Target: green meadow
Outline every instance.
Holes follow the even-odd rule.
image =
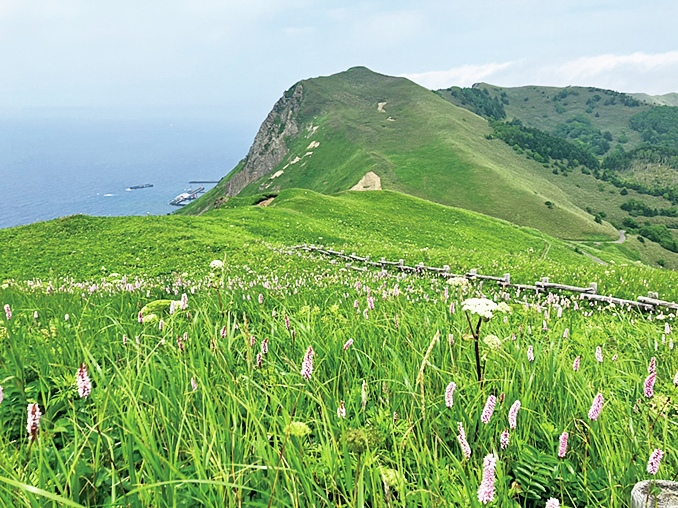
[[[513,283],[530,284],[546,275],[556,282],[585,286],[597,281],[600,294],[633,298],[656,290],[662,299],[678,301],[677,274],[640,265],[620,246],[574,244],[497,219],[391,192],[318,194],[310,190],[285,190],[266,208],[252,205],[261,197],[235,198],[219,209],[197,216],[100,218],[76,216],[0,231],[0,303],[10,311],[0,313],[0,384],[3,395],[0,405],[0,504],[4,506],[160,506],[167,507],[220,506],[478,506],[484,458],[496,457],[492,506],[541,507],[552,497],[565,506],[628,506],[632,487],[639,480],[655,478],[646,471],[651,452],[659,447],[664,453],[656,478],[671,479],[678,463],[675,393],[674,311],[646,313],[605,303],[594,304],[569,293],[538,293],[480,281],[376,270],[358,271],[330,257],[289,247],[306,243],[409,264],[448,265],[453,273],[510,274]],[[510,312],[496,312],[488,321],[464,310],[464,302],[474,297],[507,304]],[[38,426],[27,427],[28,404],[36,404],[42,414]],[[657,376],[649,397],[646,386],[653,357]],[[589,417],[596,394],[604,400],[599,416]],[[509,408],[521,401],[514,428],[509,424]],[[563,458],[558,456],[563,432],[570,436]],[[603,267],[582,254],[583,249],[609,263]],[[460,424],[471,454],[466,456],[460,440]],[[84,367],[92,386],[88,394],[81,373]],[[488,399],[497,398],[488,419]],[[508,430],[508,445],[502,446],[501,434]]]

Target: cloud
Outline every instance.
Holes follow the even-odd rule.
[[[493,63],[478,65],[466,65],[454,68],[444,71],[433,71],[421,73],[409,74],[400,75],[409,79],[421,85],[431,89],[436,89],[447,88],[451,86],[469,86],[512,66],[516,62],[506,62],[502,63]]]
[[[669,51],[662,53],[651,53],[636,52],[624,55],[604,54],[557,61],[536,58],[500,63],[492,63],[477,65],[466,65],[445,71],[434,71],[415,74],[402,75],[430,89],[447,88],[451,86],[469,86],[474,83],[484,81],[497,85],[510,87],[528,85],[561,86],[594,86],[628,92],[643,92],[651,94],[661,94],[678,91],[678,51]]]

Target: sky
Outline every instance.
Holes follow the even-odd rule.
[[[255,0],[0,0],[0,108],[29,114],[42,108],[81,109],[93,108],[138,112],[181,110],[196,115],[223,117],[249,128],[259,125],[284,91],[301,79],[339,72],[361,64],[383,74],[405,76],[428,88],[467,86],[482,81],[502,86],[539,85],[580,85],[654,94],[678,92],[678,36],[674,25],[678,15],[676,0],[635,1],[455,0],[387,1]]]

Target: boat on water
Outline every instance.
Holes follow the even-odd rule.
[[[190,201],[197,198],[199,194],[205,192],[204,184],[198,188],[190,189],[180,194],[173,199],[168,203],[171,205],[180,206],[186,201]]]
[[[146,184],[137,185],[129,187],[127,190],[133,190],[145,188],[153,187],[153,184],[146,183]]]

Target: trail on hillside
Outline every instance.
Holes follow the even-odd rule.
[[[618,233],[619,231],[620,238],[612,243],[616,244],[620,244],[622,243],[626,240],[625,231],[626,230],[619,230]]]

